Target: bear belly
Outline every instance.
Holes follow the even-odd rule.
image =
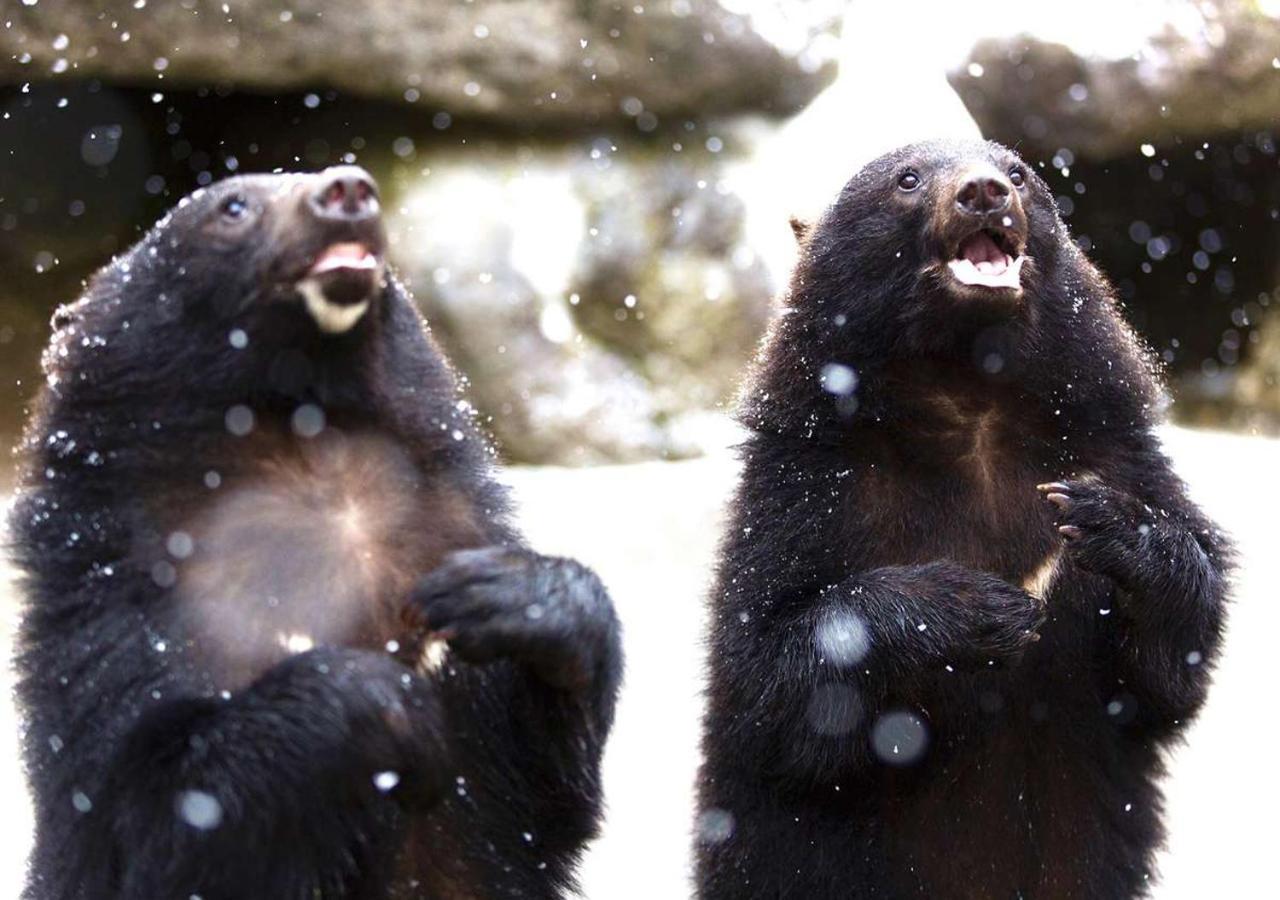
[[[179,525],[167,538],[171,555],[176,549],[176,614],[220,689],[240,688],[286,657],[318,645],[384,647],[416,662],[422,641],[401,609],[415,580],[437,565],[452,550],[484,544],[477,517],[462,493],[423,476],[406,453],[390,440],[374,435],[347,436],[331,430],[308,442],[251,448],[248,457],[259,461],[224,480],[208,503]]]
[[[1123,857],[1135,837],[1131,829],[1145,827],[1143,812],[1133,812],[1131,823],[1108,807],[1108,791],[1095,775],[1105,764],[1083,742],[1045,722],[1033,726],[1040,738],[1029,741],[1024,731],[1033,728],[1024,717],[964,746],[910,789],[885,795],[881,813],[887,850],[897,889],[904,896],[924,896],[947,900],[1065,900],[1109,896],[1098,873],[1113,873],[1124,868]],[[1143,796],[1140,785],[1129,785],[1128,797]]]

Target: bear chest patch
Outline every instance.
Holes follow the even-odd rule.
[[[393,649],[414,639],[401,610],[412,584],[454,550],[485,543],[477,514],[462,491],[424,474],[395,442],[375,435],[349,435],[330,430],[305,444],[264,443],[245,449],[254,462],[225,480],[205,505],[191,513],[168,538],[170,554],[177,557],[174,589],[177,615],[218,686],[237,688],[287,656],[320,645],[387,647]]]

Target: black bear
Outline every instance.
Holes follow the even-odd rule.
[[[26,596],[18,653],[26,760],[35,795],[37,830],[26,895],[31,900],[559,897],[572,888],[576,861],[598,827],[601,808],[600,762],[621,674],[619,630],[610,599],[593,573],[572,561],[532,553],[510,522],[507,498],[492,474],[493,455],[408,294],[383,266],[385,239],[375,182],[357,167],[315,173],[237,176],[187,197],[136,245],[93,277],[82,299],[58,312],[44,363],[48,381],[25,438],[26,471],[11,523]]]
[[[1201,707],[1220,639],[1229,555],[1227,540],[1189,501],[1152,433],[1162,410],[1157,372],[1120,315],[1108,286],[1071,239],[1048,188],[1011,150],[990,143],[924,143],[903,148],[866,165],[801,241],[801,260],[742,404],[744,469],[730,514],[711,603],[709,684],[699,791],[697,887],[703,898],[1125,898],[1145,892],[1159,840],[1161,751]]]

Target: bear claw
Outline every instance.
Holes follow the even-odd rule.
[[[1071,506],[1071,497],[1066,494],[1057,491],[1045,494],[1045,499],[1051,503],[1061,511],[1065,511]]]

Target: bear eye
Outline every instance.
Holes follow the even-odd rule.
[[[1009,179],[1014,186],[1020,188],[1025,185],[1025,176],[1021,168],[1014,166],[1009,172]]]
[[[908,170],[900,175],[897,182],[900,189],[906,192],[910,192],[915,190],[920,186],[921,182],[920,176],[916,172]]]
[[[220,212],[226,218],[233,221],[238,221],[244,218],[249,212],[249,207],[247,202],[243,196],[237,195],[233,195],[224,200],[220,206]]]

